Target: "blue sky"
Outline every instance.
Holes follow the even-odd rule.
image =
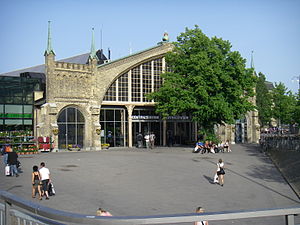
[[[256,71],[264,73],[270,82],[282,82],[294,93],[298,87],[298,82],[292,82],[293,77],[300,75],[300,0],[254,0],[250,1],[238,0],[187,0],[183,1],[173,0],[136,0],[120,1],[112,0],[108,1],[94,0],[53,0],[49,1],[37,0],[0,0],[0,73],[16,70],[44,63],[43,54],[46,48],[48,19],[52,21],[52,45],[58,59],[70,57],[90,51],[91,39],[91,28],[95,28],[96,47],[101,48],[101,29],[102,31],[102,46],[106,54],[109,47],[112,53],[112,60],[128,55],[131,47],[133,53],[153,46],[161,40],[164,30],[169,33],[170,41],[176,41],[176,37],[187,28],[193,28],[196,23],[208,37],[216,36],[231,41],[232,49],[240,52],[243,57],[247,59],[247,66],[250,67],[251,51],[254,51],[254,63]]]

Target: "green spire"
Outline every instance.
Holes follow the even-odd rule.
[[[98,58],[96,54],[95,44],[94,37],[94,28],[92,28],[92,41],[91,45],[90,58],[93,59],[97,59],[98,61]]]
[[[51,53],[55,55],[55,54],[52,48],[51,37],[51,28],[50,24],[51,26],[51,21],[48,21],[48,34],[47,47],[47,51],[46,49],[45,54],[49,55]]]
[[[250,67],[254,69],[255,69],[254,65],[253,54],[253,50],[251,53],[251,63]]]

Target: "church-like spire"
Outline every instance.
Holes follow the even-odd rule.
[[[95,44],[94,35],[94,28],[92,28],[92,41],[91,45],[90,58],[93,59],[97,59],[98,61],[98,58],[96,54]]]
[[[51,35],[51,28],[50,24],[51,26],[51,21],[48,21],[48,37],[47,44],[47,48],[45,52],[45,55],[54,54],[55,56],[55,54],[52,48]]]

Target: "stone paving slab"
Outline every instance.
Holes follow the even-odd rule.
[[[4,176],[4,166],[1,161],[0,176],[0,189],[8,191],[28,200],[41,203],[43,205],[57,209],[71,212],[94,215],[97,208],[102,206],[116,216],[139,216],[184,213],[194,212],[197,206],[202,206],[209,212],[233,210],[247,210],[282,207],[299,206],[298,198],[269,158],[260,151],[257,146],[247,145],[232,145],[232,153],[204,154],[193,154],[191,148],[156,148],[152,150],[121,148],[112,148],[108,150],[71,152],[43,153],[32,155],[20,156],[23,171],[18,178]],[[50,170],[57,194],[48,200],[31,199],[31,173],[33,165],[38,165],[43,161]],[[210,224],[273,224],[284,224],[284,217],[252,219],[237,221],[210,222]],[[220,157],[225,161],[226,171],[224,188],[211,182],[216,171],[216,163]]]

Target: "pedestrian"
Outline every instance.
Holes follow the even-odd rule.
[[[4,165],[7,165],[8,164],[7,160],[8,160],[7,148],[10,148],[8,144],[7,144],[3,146],[1,152],[2,152]]]
[[[99,208],[96,212],[96,216],[112,216],[112,214],[111,213],[107,211],[102,208]]]
[[[107,140],[107,141],[109,145],[109,147],[113,147],[113,136],[112,131],[108,131]]]
[[[225,172],[224,167],[224,163],[222,159],[219,159],[218,163],[217,164],[217,172],[219,184],[222,186],[224,185],[224,178]]]
[[[18,160],[18,156],[16,152],[12,150],[12,147],[11,149],[9,145],[9,148],[6,148],[7,154],[8,155],[7,162],[10,167],[10,170],[11,176],[15,176],[13,175],[15,174],[17,178],[19,176],[17,166]]]
[[[150,145],[149,147],[150,143],[150,135],[148,134],[147,133],[144,137],[146,145],[146,148],[149,149]]]
[[[36,194],[37,190],[39,194],[39,200],[42,200],[41,185],[40,187],[41,178],[38,168],[39,167],[35,165],[34,167],[33,165],[32,180],[32,198],[35,198]]]
[[[143,135],[140,133],[138,133],[137,138],[137,146],[138,148],[142,148],[143,144]]]
[[[196,225],[209,225],[208,222],[209,221],[197,221],[193,224]],[[204,209],[201,207],[197,207],[196,212],[197,213],[204,213]]]
[[[229,144],[229,140],[226,140],[223,147],[225,152],[231,152],[230,145]]]
[[[45,167],[45,163],[43,162],[41,162],[39,171],[41,179],[43,194],[44,195],[46,196],[46,200],[49,200],[49,196],[48,192],[50,179],[50,173],[49,169]]]
[[[153,147],[154,149],[155,143],[155,139],[156,137],[154,133],[152,131],[149,137],[150,145],[151,150]]]

